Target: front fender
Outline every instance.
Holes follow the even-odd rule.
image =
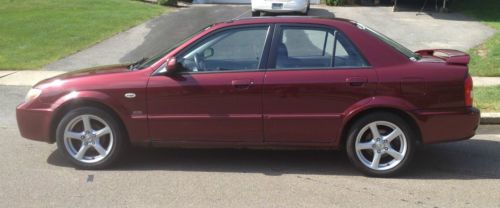
[[[124,131],[128,133],[130,141],[133,142],[148,142],[147,117],[145,114],[139,115],[132,115],[123,103],[115,98],[103,92],[97,91],[72,91],[56,100],[51,106],[54,112],[59,112],[66,106],[73,104],[77,104],[80,102],[92,102],[97,103],[103,105],[112,110],[115,115],[119,118],[125,127]]]

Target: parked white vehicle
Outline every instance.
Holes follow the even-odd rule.
[[[252,16],[260,16],[261,12],[278,13],[284,13],[299,12],[306,15],[308,14],[310,6],[310,0],[251,0]]]

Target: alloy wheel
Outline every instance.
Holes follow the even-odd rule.
[[[361,129],[357,135],[355,142],[355,147],[356,155],[363,165],[373,170],[382,171],[392,169],[401,163],[408,151],[408,143],[407,138],[402,130],[396,125],[390,122],[384,121],[375,121],[368,124]]]
[[[85,114],[86,115],[80,115],[72,119],[66,126],[64,133],[64,145],[68,153],[75,159],[84,163],[95,163],[101,161],[109,155],[114,145],[114,135],[109,124],[97,116]]]

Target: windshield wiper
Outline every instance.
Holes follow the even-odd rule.
[[[143,57],[143,58],[136,62],[130,65],[129,68],[130,70],[134,70],[138,68],[137,67],[144,63],[147,59],[148,61],[148,58],[147,57]]]

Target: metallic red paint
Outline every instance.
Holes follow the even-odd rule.
[[[452,55],[446,58],[434,56],[435,50],[418,51],[423,57],[418,61],[412,61],[381,41],[356,27],[351,21],[339,19],[296,17],[280,17],[237,20],[216,24],[190,39],[149,67],[139,71],[130,71],[124,66],[109,66],[73,72],[42,81],[33,87],[43,90],[42,94],[35,100],[19,105],[17,109],[18,124],[23,137],[54,143],[52,131],[56,127],[61,111],[83,103],[97,103],[112,110],[123,123],[132,143],[138,144],[151,143],[158,145],[204,147],[299,147],[338,148],[341,143],[341,136],[351,121],[364,112],[383,109],[400,112],[412,120],[424,143],[432,143],[450,141],[472,137],[479,121],[479,110],[465,105],[464,83],[468,75],[468,56],[460,52],[445,50],[439,50]],[[357,69],[264,70],[241,72],[157,75],[153,73],[169,59],[204,36],[220,29],[234,26],[265,23],[270,24],[304,23],[333,27],[342,32],[351,40],[364,56],[371,67]],[[134,93],[138,95],[133,99],[125,98],[124,93]]]

